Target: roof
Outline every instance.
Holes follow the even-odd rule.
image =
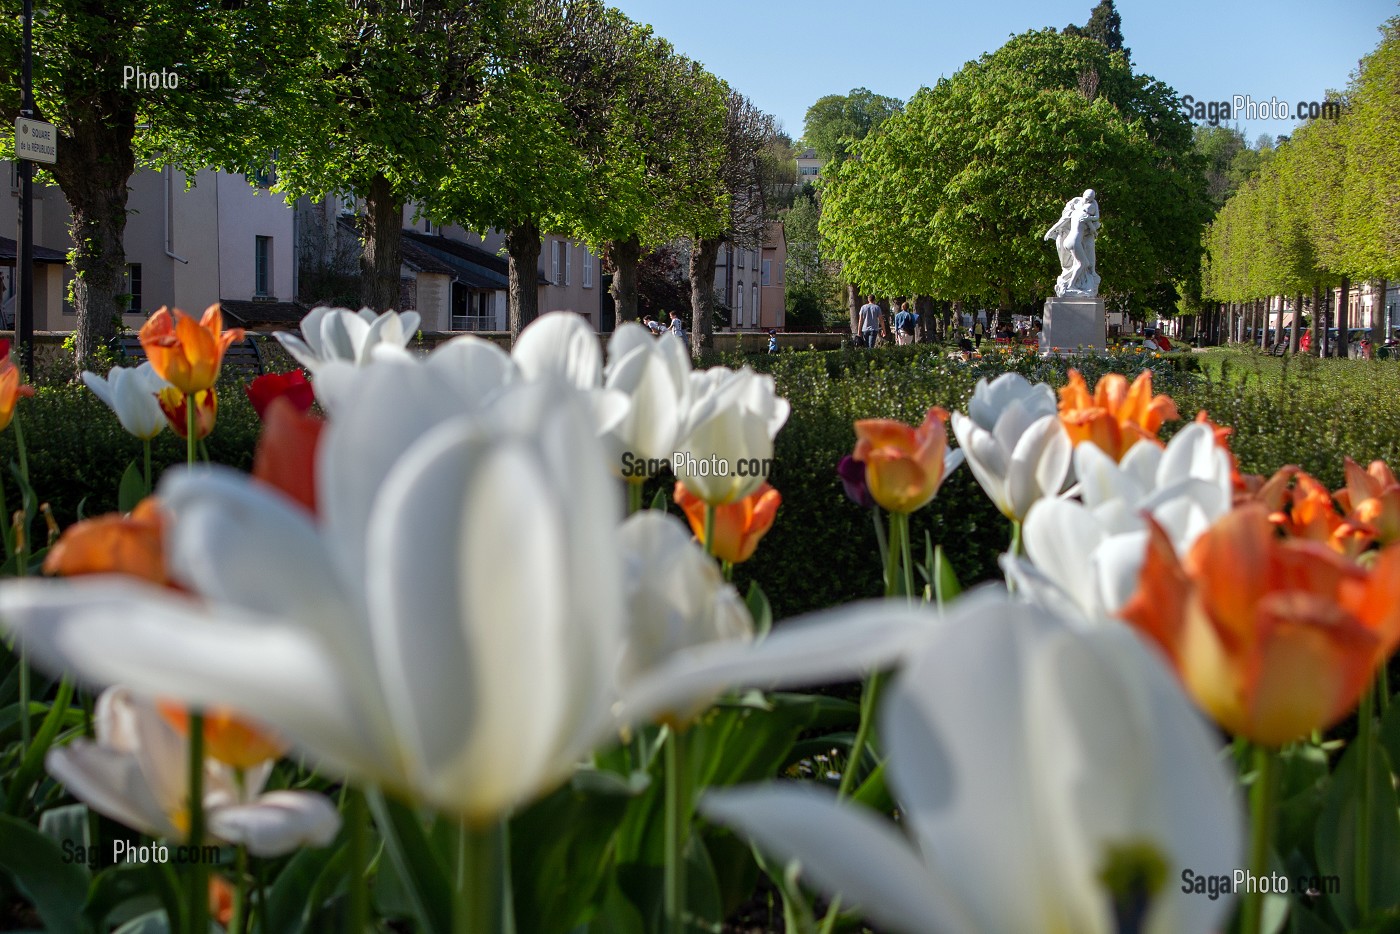
[[[268,302],[233,300],[221,300],[219,304],[226,321],[233,326],[251,329],[288,326],[296,329],[309,309],[299,303],[290,301],[276,302]]]
[[[796,158],[801,159],[815,159],[819,158],[813,148],[809,147],[803,150]]]
[[[405,229],[403,233],[405,242],[410,241],[429,250],[435,255],[446,260],[466,263],[472,271],[467,274],[485,277],[487,281],[500,284],[483,285],[478,287],[504,289],[508,287],[508,260],[470,243],[438,235],[432,235],[413,230]],[[537,272],[542,285],[553,285],[541,267]]]
[[[67,264],[67,255],[63,252],[35,244],[33,248],[34,262],[52,264]],[[7,265],[13,265],[17,258],[17,242],[13,239],[0,236],[0,264]]]

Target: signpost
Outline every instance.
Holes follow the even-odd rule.
[[[52,165],[56,160],[56,135],[52,125],[33,119],[35,111],[32,83],[32,0],[23,0],[22,89],[21,114],[16,126],[16,153],[18,160],[20,188],[19,207],[19,244],[16,260],[16,270],[19,286],[16,309],[15,336],[21,366],[28,382],[33,382],[33,274],[32,161],[42,161]]]

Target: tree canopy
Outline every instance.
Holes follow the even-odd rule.
[[[890,117],[902,111],[903,103],[895,98],[877,94],[865,88],[855,88],[845,95],[836,94],[823,96],[808,108],[805,117],[803,142],[817,153],[818,158],[837,164],[846,158],[852,143],[864,139]]]
[[[1174,91],[1151,77],[1132,74],[1125,57],[1090,39],[1045,30],[1024,34],[915,96],[906,109],[869,138],[827,179],[821,227],[855,283],[892,294],[922,294],[944,299],[991,298],[1008,304],[1050,295],[1059,267],[1054,251],[1041,239],[1069,198],[1094,187],[1106,218],[1099,241],[1099,270],[1108,289],[1125,293],[1179,280],[1198,262],[1200,229],[1207,217],[1200,157],[1193,151],[1191,126],[1177,108]]]

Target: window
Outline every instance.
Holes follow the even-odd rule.
[[[736,327],[744,327],[744,285],[742,281],[738,281],[736,295]]]
[[[566,240],[563,245],[564,253],[564,285],[568,287],[571,283],[571,260],[573,249],[573,245]]]
[[[753,317],[755,326],[761,324],[759,288],[758,284],[754,283],[751,287],[751,313]]]
[[[270,285],[271,283],[272,237],[258,236],[255,239],[255,285],[254,294],[259,297],[271,295]]]
[[[552,267],[551,282],[556,285],[561,282],[560,273],[560,242],[554,239],[551,243],[551,251]]]
[[[772,265],[772,260],[766,259],[762,261],[762,268],[761,279],[763,287],[768,287],[772,285],[771,277]]]
[[[814,177],[818,175],[820,171],[820,168],[815,166],[804,166],[800,168],[800,175],[807,177]]]
[[[593,288],[593,256],[590,250],[585,248],[583,258],[583,277],[582,286],[585,288]]]
[[[746,258],[747,250],[740,249],[736,251],[737,255],[737,264],[739,268],[746,268]]]
[[[130,297],[129,302],[128,313],[138,314],[142,312],[142,268],[140,263],[128,264],[125,278],[126,290]]]

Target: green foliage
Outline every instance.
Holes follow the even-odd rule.
[[[846,95],[825,95],[808,108],[805,117],[803,143],[814,149],[820,158],[834,164],[846,160],[852,143],[863,139],[879,128],[884,121],[902,110],[903,104],[898,99],[876,94],[865,88],[855,88]]]
[[[1100,256],[1114,267],[1111,288],[1127,293],[1179,279],[1198,262],[1200,229],[1207,217],[1200,157],[1193,151],[1190,125],[1177,107],[1175,92],[1158,81],[1131,72],[1125,57],[1094,41],[1046,30],[1021,35],[917,96],[857,149],[860,156],[834,168],[826,182],[821,227],[850,280],[882,293],[927,295],[941,299],[986,298],[1004,305],[1049,294],[1059,270],[1057,258],[1042,236],[1069,197],[1095,187],[1107,218],[1098,242]]]
[[[1121,18],[1112,0],[1101,0],[1092,10],[1088,21],[1083,28],[1071,24],[1062,31],[1067,35],[1082,36],[1092,39],[1102,44],[1111,51],[1121,51],[1127,56],[1129,51],[1124,44],[1121,28]]]

